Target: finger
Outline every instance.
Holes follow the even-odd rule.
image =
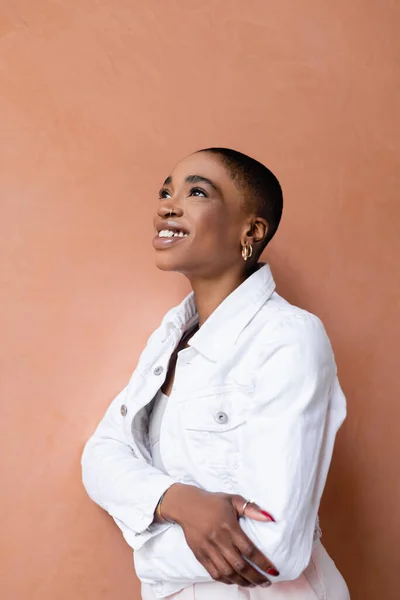
[[[260,508],[256,503],[250,502],[246,507],[244,512],[244,516],[251,519],[259,521],[268,522],[275,522],[275,520],[271,514],[264,510]]]
[[[228,580],[224,581],[220,579],[221,574],[218,568],[210,557],[209,552],[205,550],[199,551],[193,551],[196,558],[199,562],[207,571],[212,578],[217,581],[221,581],[224,583],[229,583]]]
[[[239,517],[245,516],[252,519],[260,521],[269,522],[275,522],[275,520],[271,514],[266,511],[262,509],[255,503],[251,501],[246,501],[243,496],[236,495],[232,495],[231,501]]]
[[[251,561],[252,565],[253,565],[262,572],[265,576],[270,575],[275,576],[280,575],[275,566],[252,542],[239,526],[232,531],[232,538],[235,545],[243,556]]]
[[[232,545],[230,548],[226,547],[222,550],[224,558],[231,566],[234,571],[244,579],[246,580],[248,585],[251,584],[257,586],[261,585],[267,582],[268,580],[266,576],[258,571],[256,567],[248,562],[242,555],[238,548]]]
[[[217,581],[228,584],[235,584],[244,587],[248,587],[255,584],[244,577],[235,569],[235,565],[226,560],[224,555],[221,551],[221,549],[211,545],[207,551],[207,560],[212,569],[213,573],[210,573],[209,569],[206,567],[211,576]],[[237,555],[239,559],[244,562],[240,555]]]
[[[245,508],[248,503],[248,502],[243,496],[237,495],[232,495],[230,499],[231,502],[238,516],[239,517],[245,516],[244,515]]]

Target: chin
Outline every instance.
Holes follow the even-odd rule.
[[[182,272],[182,265],[177,263],[176,261],[172,260],[172,257],[162,256],[156,256],[155,260],[155,264],[158,269],[163,271],[170,272]]]

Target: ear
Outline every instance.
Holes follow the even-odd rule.
[[[246,224],[246,227],[241,238],[241,243],[243,247],[246,244],[255,245],[263,242],[268,232],[269,227],[268,223],[264,218],[260,217],[256,217]]]

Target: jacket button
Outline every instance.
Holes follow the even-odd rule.
[[[162,368],[164,367],[159,366],[155,368],[153,372],[154,375],[158,376],[162,374],[164,369]]]
[[[127,409],[126,405],[121,405],[120,410],[122,416],[125,417],[127,413]]]
[[[226,413],[221,411],[216,414],[215,419],[219,424],[226,424],[228,421],[228,416]]]

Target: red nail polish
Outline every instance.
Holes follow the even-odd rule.
[[[263,510],[261,510],[261,513],[265,516],[269,518],[272,522],[276,522],[274,518],[273,519],[272,515],[267,512]]]
[[[268,575],[275,576],[279,576],[279,571],[278,571],[274,568],[272,567],[270,568],[266,571]]]

